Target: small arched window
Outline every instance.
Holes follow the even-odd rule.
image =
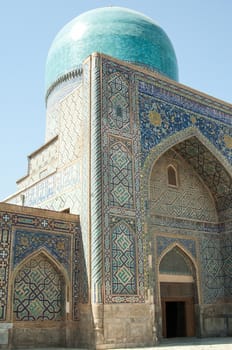
[[[172,186],[177,187],[178,183],[177,182],[177,171],[175,167],[171,165],[169,165],[167,169],[168,183],[168,185]]]

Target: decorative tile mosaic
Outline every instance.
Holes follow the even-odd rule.
[[[65,315],[65,293],[64,289],[65,285],[62,276],[46,257],[42,254],[33,259],[32,258],[18,271],[14,281],[14,286],[13,307],[14,319],[18,321],[53,320],[59,321],[63,319]]]
[[[231,117],[231,111],[230,107],[222,103],[214,101],[206,97],[196,93],[188,91],[180,86],[178,87],[169,83],[160,80],[156,78],[152,81],[148,81],[146,76],[144,79],[139,81],[139,92],[151,96],[155,96],[160,99],[174,106],[178,106],[184,109],[191,110],[196,113],[203,115],[230,125],[232,124]]]
[[[194,221],[186,219],[186,220],[179,218],[171,218],[163,216],[161,216],[155,215],[150,217],[150,224],[159,227],[157,230],[162,230],[163,227],[164,233],[166,229],[168,226],[170,232],[178,233],[178,229],[184,231],[187,236],[193,234],[197,234],[197,232],[209,232],[214,233],[216,234],[221,232],[225,232],[225,224],[223,223],[211,223],[196,221]]]
[[[230,234],[231,235],[226,235],[223,237],[223,241],[221,243],[221,251],[223,264],[224,282],[224,297],[227,298],[231,298],[232,296],[232,235]]]
[[[231,176],[232,170],[231,166],[232,156],[231,150],[232,144],[232,131],[231,124],[232,110],[227,106],[193,93],[180,87],[173,86],[154,78],[148,80],[145,75],[139,74],[140,76],[137,81],[138,91],[138,101],[141,130],[141,141],[142,163],[144,167],[144,189],[146,209],[147,214],[151,214],[149,199],[148,181],[153,164],[161,155],[171,147],[187,161],[199,175],[208,187],[214,197],[221,221],[225,217],[231,215],[228,210],[231,204]],[[196,258],[196,248],[195,243],[189,236],[199,239],[200,255],[204,260],[200,265],[200,272],[204,287],[202,292],[204,303],[210,303],[223,297],[223,293],[231,296],[230,287],[223,291],[223,281],[225,277],[229,287],[230,283],[230,277],[224,274],[224,262],[221,257],[222,251],[213,244],[219,232],[224,232],[226,228],[225,223],[212,223],[210,218],[208,223],[193,220],[191,224],[183,220],[179,221],[177,217],[154,215],[149,222],[158,230],[174,234],[181,233],[190,238],[178,242]],[[160,254],[166,246],[179,240],[179,238],[172,237],[161,239],[162,244],[158,242],[157,248]],[[207,242],[201,243],[200,231],[215,233]],[[226,260],[230,267],[230,259],[227,255]]]
[[[110,202],[111,206],[116,206],[130,208],[133,206],[133,188],[132,163],[131,155],[128,149],[118,140],[113,144],[111,145],[110,152]]]
[[[76,70],[76,72],[77,76],[67,80],[68,81],[64,81],[56,86],[49,95],[47,100],[47,104],[46,127],[46,141],[48,141],[53,137],[59,134],[59,121],[60,109],[59,104],[58,102],[62,101],[64,99],[76,89],[81,86],[82,76],[82,69],[80,70]]]
[[[0,321],[2,321],[6,320],[6,316],[8,304],[7,302],[8,298],[8,291],[9,285],[8,287],[9,272],[10,254],[11,238],[10,229],[9,231],[10,216],[6,213],[2,213],[1,217],[0,240]]]
[[[202,180],[187,162],[175,152],[169,150],[162,156],[158,160],[152,169],[150,181],[150,190],[149,213],[151,215],[180,218],[187,218],[193,221],[198,221],[216,223],[218,219],[215,203],[208,188]],[[177,186],[169,186],[167,169],[170,164],[176,168],[178,180]]]
[[[80,183],[80,164],[77,162],[59,171],[54,174],[49,176],[37,183],[30,187],[22,191],[25,197],[24,205],[31,206],[37,206],[42,204],[49,200],[57,201],[60,196],[65,192],[71,191],[74,186],[76,191],[78,191],[78,186]],[[8,203],[22,205],[22,200],[19,194],[8,201]],[[65,207],[61,206],[57,210],[61,210]],[[58,203],[61,205],[66,205],[62,203]]]
[[[23,208],[23,214],[21,207],[19,213],[15,207],[9,212],[0,210],[0,287],[0,320],[7,320],[7,310],[11,303],[8,299],[10,285],[15,281],[9,281],[9,274],[16,269],[25,260],[27,265],[27,269],[24,264],[18,272],[16,280],[17,288],[15,296],[15,306],[16,318],[21,320],[32,319],[56,319],[62,316],[58,311],[58,305],[61,301],[57,302],[54,313],[48,316],[53,307],[49,307],[49,310],[43,311],[43,304],[48,306],[47,300],[49,293],[56,293],[55,289],[49,276],[54,275],[49,266],[53,266],[53,261],[48,259],[48,256],[53,257],[62,268],[67,271],[67,275],[72,283],[73,310],[72,313],[74,321],[79,318],[79,311],[78,304],[88,302],[88,288],[86,268],[84,258],[82,240],[78,221],[68,221],[54,218],[47,216],[39,216],[39,209],[33,209],[34,215],[31,208]],[[30,276],[31,288],[38,282],[40,287],[36,288],[36,292],[25,287],[26,278],[25,271],[32,271]],[[31,269],[40,251],[39,260],[43,266],[47,265],[49,269],[35,270]],[[49,290],[47,292],[44,282],[44,274],[48,273]],[[25,293],[21,293],[23,290],[27,290],[29,294],[25,297]],[[34,302],[38,295],[41,303]],[[30,305],[27,305],[29,299],[31,301]],[[42,253],[46,251],[47,257]],[[32,283],[33,277],[37,279]],[[11,264],[9,264],[10,258],[11,251]]]
[[[128,79],[119,74],[120,73],[114,72],[109,78],[108,86],[112,93],[112,94],[108,102],[109,106],[109,124],[110,128],[114,129],[119,130],[126,133],[130,132],[130,117],[129,100],[129,96]]]
[[[211,152],[195,137],[180,143],[173,147],[174,151],[176,152],[187,161],[200,176],[203,181],[209,188],[211,193],[215,200],[217,209],[220,213],[226,209],[230,208],[232,204],[232,180],[229,174],[223,166]]]
[[[81,238],[80,240],[81,235],[81,231],[78,225],[75,229],[74,239],[73,252],[73,259],[72,263],[73,267],[72,290],[73,290],[73,320],[80,320],[79,304],[81,303],[83,304],[88,303],[89,297],[88,279],[87,274],[87,268],[85,263],[83,245]]]
[[[189,216],[185,216],[188,211],[184,202],[186,195],[180,201],[184,211],[185,215],[154,213],[148,196],[150,192],[148,187],[151,170],[154,163],[165,151],[172,147],[175,153],[179,153],[186,161],[186,166],[196,171],[214,196],[218,212],[220,208],[220,218],[224,217],[225,209],[231,201],[231,170],[232,150],[231,110],[221,103],[206,98],[200,95],[195,95],[181,87],[172,86],[156,78],[149,78],[144,74],[140,73],[130,76],[126,67],[121,67],[115,63],[110,63],[105,60],[103,66],[103,105],[102,128],[103,176],[103,207],[106,213],[104,218],[105,236],[105,262],[106,302],[116,302],[126,299],[122,296],[116,299],[110,297],[111,291],[111,283],[109,274],[110,258],[113,253],[110,249],[110,236],[108,228],[111,223],[109,212],[117,217],[118,222],[125,220],[125,216],[140,218],[137,229],[142,231],[150,237],[147,225],[143,226],[145,219],[145,214],[149,215],[149,224],[165,233],[169,232],[175,236],[162,238],[160,234],[157,247],[159,255],[170,245],[177,243],[190,253],[193,258],[197,259],[196,242],[199,238],[200,245],[200,233],[209,232],[216,238],[219,232],[225,232],[225,224],[217,221],[217,213],[211,196],[205,186],[205,196],[199,199],[196,194],[195,198],[200,217],[195,218],[189,206]],[[122,188],[120,180],[118,191],[114,191],[115,183],[111,188],[111,198],[117,194],[121,202],[110,200],[107,194],[109,186],[108,181],[110,177],[115,178],[111,163],[107,155],[112,144],[111,137],[116,138],[118,143],[124,145],[129,140],[133,139],[130,150],[133,159],[132,167],[134,183],[130,181],[131,185],[135,191],[134,203],[136,212],[131,207],[123,208],[125,201],[129,198],[128,191]],[[117,103],[124,105],[125,112],[127,109],[127,102],[119,97],[114,84],[107,85],[111,78],[114,82],[117,75],[117,80],[128,82],[130,116],[134,116],[129,130],[122,129],[122,116],[120,108],[117,109]],[[113,159],[118,161],[117,169],[122,170],[126,157],[120,151]],[[137,176],[140,171],[140,164],[144,165],[143,184]],[[116,111],[110,115],[119,117],[119,124],[109,118],[109,109]],[[138,244],[149,252],[150,248],[146,244],[146,240],[140,239]],[[140,135],[136,134],[137,116],[139,116],[140,128]],[[210,292],[205,291],[205,298],[210,300]],[[112,107],[112,98],[117,95],[116,102]],[[188,198],[192,202],[192,186]],[[140,256],[139,249],[136,257],[139,262]],[[141,193],[139,205],[137,192]],[[170,194],[170,190],[164,195],[165,199]],[[180,239],[180,234],[186,237]],[[123,86],[118,81],[118,86]],[[163,185],[156,188],[164,188]],[[206,213],[205,208],[210,210]],[[212,175],[216,173],[217,178]],[[225,261],[229,261],[228,256]],[[125,274],[127,279],[129,274]]]
[[[166,138],[183,130],[192,126],[198,129],[229,161],[231,164],[232,158],[231,147],[229,146],[229,142],[225,143],[225,135],[228,135],[227,139],[232,136],[232,131],[229,126],[195,113],[195,111],[191,109],[184,109],[178,105],[158,99],[159,98],[155,95],[150,96],[144,92],[139,94],[140,121],[141,125],[141,140],[143,156],[143,162],[152,148],[160,143]],[[160,117],[160,122],[158,123],[152,121],[151,116],[155,111]]]
[[[14,267],[18,265],[23,259],[42,248],[46,249],[46,250],[64,266],[69,274],[71,274],[71,262],[69,256],[71,249],[71,237],[60,235],[53,233],[46,233],[37,231],[33,231],[21,230],[17,229],[14,234],[14,238],[13,243],[14,247],[13,264]],[[46,219],[42,224],[47,225]]]
[[[183,247],[190,253],[192,257],[196,258],[196,244],[195,240],[191,239],[179,238],[163,236],[158,236],[156,237],[157,243],[157,256],[160,257],[165,250],[170,246],[177,243],[178,244]]]
[[[167,274],[176,275],[176,274],[183,275],[194,275],[193,267],[191,262],[190,260],[184,253],[180,248],[175,246],[171,250],[167,252],[161,260],[159,267],[159,273],[163,274]]]
[[[134,77],[129,75],[129,70],[103,59],[103,76],[102,80],[103,84],[102,107],[102,153],[103,157],[102,162],[103,184],[102,194],[103,196],[103,214],[104,253],[105,299],[105,303],[138,302],[144,302],[144,295],[143,252],[141,203],[140,192],[140,161],[139,130],[134,118],[136,104],[130,102],[134,98],[133,89],[135,85]],[[125,223],[127,220],[132,221],[134,226],[134,234],[135,243],[132,245],[132,237],[130,231]],[[125,243],[129,245],[124,253],[122,247]],[[137,266],[133,265],[136,258],[137,260]],[[118,216],[110,216],[116,212]],[[115,232],[111,225],[115,226]]]
[[[214,238],[212,241],[211,237],[206,237],[201,240],[200,249],[201,268],[202,278],[203,302],[206,304],[211,304],[216,302],[221,299],[223,300],[224,296],[224,279],[225,277],[223,269],[223,261],[221,251],[221,238]]]
[[[112,250],[112,259],[111,263],[112,277],[112,294],[136,294],[137,289],[136,282],[136,262],[135,258],[137,254],[135,244],[134,233],[129,226],[128,226],[123,222],[121,222],[112,228],[112,240],[111,244]]]
[[[59,158],[58,167],[61,168],[64,166],[66,166],[79,158],[82,151],[82,145],[83,141],[82,139],[83,135],[81,134],[83,117],[82,112],[82,89],[78,89],[59,102],[60,108],[59,135],[59,146],[61,151],[59,153]],[[80,181],[76,180],[76,184]]]

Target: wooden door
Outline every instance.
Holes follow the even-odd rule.
[[[162,303],[162,324],[163,336],[164,338],[171,337],[177,337],[182,336],[191,337],[195,336],[195,318],[194,303],[194,299],[191,297],[182,298],[175,297],[171,297],[173,298],[162,298],[161,305]],[[172,331],[170,336],[170,327],[172,327],[172,325],[168,324],[169,321],[170,323],[170,319],[171,318],[167,319],[167,309],[168,303],[173,303],[177,305],[180,304],[184,304],[184,306],[185,314],[183,318],[182,327],[184,328],[180,333],[180,330]],[[176,324],[173,324],[173,328],[174,327],[176,327]],[[178,315],[177,318],[175,319],[178,319]]]

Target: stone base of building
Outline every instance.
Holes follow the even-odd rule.
[[[204,305],[199,306],[200,323],[200,337],[217,337],[232,336],[232,303],[221,303],[220,304]]]
[[[97,305],[80,305],[80,321],[53,322],[49,321],[37,322],[26,322],[0,323],[0,349],[19,348],[54,347],[99,349],[126,348],[156,346],[158,342],[155,324],[155,309],[153,304],[101,304]],[[219,337],[232,336],[232,303],[219,303],[221,304],[203,305],[197,306],[196,311],[196,336],[204,338],[209,337]]]
[[[96,349],[118,348],[129,347],[137,347],[154,346],[157,342],[154,324],[154,306],[149,304],[107,304],[101,306],[101,312],[103,316],[102,327],[95,328],[96,340]]]

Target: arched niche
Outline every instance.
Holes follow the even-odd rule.
[[[143,186],[144,200],[147,201],[149,207],[150,195],[151,197],[150,181],[154,168],[158,161],[170,151],[172,151],[191,167],[195,173],[209,190],[215,203],[216,208],[219,221],[223,221],[229,219],[232,213],[231,195],[232,191],[232,168],[227,159],[223,155],[200,131],[193,127],[191,127],[171,136],[162,142],[162,147],[155,147],[151,151],[144,164],[142,177],[143,179]],[[182,165],[180,169],[178,166],[178,173],[182,169]],[[178,181],[180,180],[178,174]]]
[[[218,221],[218,216],[214,198],[207,184],[188,161],[187,161],[173,149],[170,149],[157,160],[154,165],[151,172],[149,189],[150,215],[153,216],[157,215],[166,217],[181,218],[196,221],[212,222],[214,223]]]
[[[12,303],[13,321],[63,321],[66,317],[66,300],[68,300],[67,285],[67,280],[56,262],[46,252],[42,250],[25,259],[18,267],[15,272],[13,280],[12,293]]]
[[[198,302],[197,283],[197,279],[195,265],[190,257],[179,246],[175,245],[165,253],[160,260],[158,269],[159,279],[160,298],[162,314],[162,334],[164,338],[177,337],[191,337],[196,335],[196,321],[195,306]]]
[[[177,187],[178,185],[178,175],[176,167],[170,164],[167,167],[167,175],[168,185],[171,186]]]
[[[159,265],[159,274],[162,275],[171,275],[178,276],[176,275],[189,276],[193,281],[193,277],[194,273],[192,264],[189,258],[183,252],[178,246],[175,246],[165,254],[162,259]]]

